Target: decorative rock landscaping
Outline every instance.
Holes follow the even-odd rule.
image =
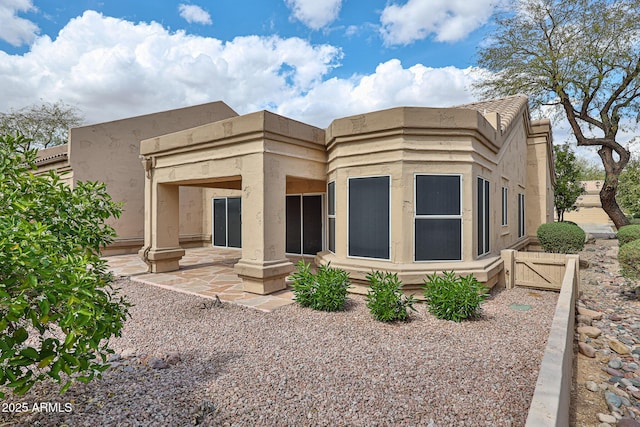
[[[640,304],[630,283],[617,273],[618,267],[615,256],[617,247],[611,245],[616,241],[604,243],[599,241],[594,245],[588,245],[580,257],[589,260],[589,266],[582,270],[582,294],[578,302],[576,336],[578,350],[582,357],[592,358],[600,367],[600,374],[593,374],[590,379],[576,385],[589,393],[600,395],[609,413],[602,412],[596,413],[590,421],[584,419],[575,425],[620,426],[640,426]],[[581,411],[579,401],[577,412]],[[579,370],[582,363],[578,360]],[[578,391],[578,401],[581,395]]]

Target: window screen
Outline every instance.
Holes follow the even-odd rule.
[[[228,198],[227,201],[228,233],[228,246],[231,247],[240,248],[242,240],[241,237],[241,198]]]
[[[525,198],[524,194],[519,193],[518,196],[518,237],[523,237],[525,234]]]
[[[484,179],[479,177],[477,179],[477,206],[476,210],[477,224],[477,243],[478,255],[482,255],[488,253],[490,249],[489,245],[490,220],[490,211],[489,200],[490,182]]]
[[[231,198],[223,198],[213,198],[213,245],[224,247],[241,247],[241,198],[237,197]]]
[[[349,231],[349,256],[389,259],[390,255],[389,245],[390,241],[390,176],[381,176],[379,177],[355,178],[349,179],[349,207],[348,223]]]
[[[286,196],[286,252],[288,253],[301,254],[301,222],[300,195]]]
[[[328,200],[327,204],[328,230],[328,250],[335,253],[335,223],[336,219],[335,212],[335,182],[329,182],[327,188],[327,196]]]
[[[416,175],[416,215],[460,215],[460,176],[431,175]]]
[[[213,199],[213,242],[214,246],[227,246],[227,225],[226,202],[225,198]]]
[[[457,175],[415,175],[415,261],[426,261],[461,260],[462,237],[461,184],[461,177]]]

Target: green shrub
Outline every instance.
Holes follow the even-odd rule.
[[[636,224],[631,225],[623,226],[618,230],[617,237],[619,241],[619,246],[621,247],[626,244],[635,240],[640,240],[640,225]]]
[[[556,253],[576,253],[582,250],[585,244],[585,232],[578,226],[570,223],[562,222],[551,223],[543,224],[538,228],[537,233],[538,239],[545,252]]]
[[[23,137],[0,136],[0,386],[6,385],[16,394],[23,394],[37,382],[50,378],[59,383],[66,381],[60,392],[66,391],[73,381],[89,382],[108,368],[107,355],[114,352],[108,347],[110,337],[120,335],[130,305],[111,288],[112,277],[99,253],[100,248],[110,243],[115,235],[114,229],[104,223],[107,218],[120,216],[120,206],[112,201],[103,183],[80,182],[73,189],[61,183],[59,177],[53,172],[45,176],[34,176],[36,150],[17,151],[18,146],[26,144]]]
[[[640,280],[640,240],[635,240],[620,246],[618,254],[618,259],[620,266],[622,275],[627,278],[633,280]]]
[[[474,318],[478,316],[480,311],[480,305],[487,296],[488,288],[481,283],[471,274],[464,277],[457,277],[453,271],[449,272],[444,272],[443,276],[439,276],[435,273],[431,276],[427,276],[423,289],[426,302],[431,313],[440,319],[451,320],[458,322],[470,318]]]
[[[365,298],[367,302],[367,306],[376,320],[387,322],[399,320],[407,320],[409,317],[408,309],[416,311],[414,307],[415,299],[412,295],[405,297],[400,289],[402,283],[398,278],[396,273],[383,273],[376,271],[367,275],[367,279],[370,283],[370,289]]]
[[[343,308],[347,298],[347,291],[350,285],[348,273],[343,270],[330,267],[330,265],[321,265],[315,275],[311,271],[311,264],[304,263],[304,260],[300,260],[296,265],[297,270],[292,275],[293,282],[292,286],[295,300],[304,307],[310,307],[316,310],[327,311],[337,311]]]

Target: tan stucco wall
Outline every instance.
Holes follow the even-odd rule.
[[[115,201],[123,203],[123,212],[120,218],[111,221],[118,235],[116,243],[110,253],[115,253],[120,245],[125,252],[132,250],[126,246],[131,244],[136,251],[142,245],[144,233],[144,171],[139,158],[140,140],[149,138],[235,116],[235,112],[222,102],[215,102],[206,104],[71,129],[70,136],[69,162],[73,171],[73,182],[90,180],[105,182],[109,193]],[[204,212],[202,190],[197,188],[182,188],[180,192],[180,211],[184,217],[180,224],[180,234],[185,236],[185,242],[196,240],[201,241],[203,236],[202,219]]]
[[[578,197],[576,204],[576,210],[564,213],[564,220],[568,221],[572,221],[578,224],[604,224],[613,225],[613,223],[608,215],[602,208],[599,192],[603,184],[603,180],[595,180],[591,181],[580,181],[586,191],[582,196]]]
[[[406,285],[419,285],[427,273],[454,269],[459,272],[472,272],[482,280],[492,285],[498,280],[500,250],[526,241],[527,237],[518,238],[517,194],[527,192],[527,167],[528,109],[523,105],[518,116],[505,131],[501,127],[499,114],[487,114],[486,118],[478,111],[466,109],[399,108],[335,120],[327,130],[327,145],[329,154],[328,181],[336,181],[336,253],[323,252],[316,259],[348,270],[353,278],[361,280],[373,269],[397,272]],[[414,174],[460,174],[462,178],[462,207],[463,211],[462,260],[445,262],[414,262]],[[372,176],[391,175],[391,252],[389,260],[350,258],[347,253],[347,180],[351,177]],[[490,181],[490,253],[477,257],[477,225],[475,219],[476,206],[477,176]],[[502,186],[509,188],[509,221],[506,227],[501,226]]]
[[[204,193],[204,230],[211,231],[211,195],[237,194],[239,188],[242,195],[242,257],[235,269],[245,282],[245,289],[258,293],[267,293],[284,287],[284,277],[293,269],[285,254],[285,199],[288,185],[292,192],[307,188],[319,188],[326,176],[326,155],[324,149],[324,131],[314,127],[264,111],[197,127],[192,129],[142,141],[141,152],[150,165],[145,196],[151,206],[146,212],[145,249],[142,254],[151,262],[153,272],[174,268],[181,256],[176,239],[163,231],[182,220],[175,211],[164,209],[175,198],[167,188],[173,186],[199,186],[208,188]],[[305,184],[304,180],[312,180],[313,184]],[[223,190],[208,190],[219,186]]]

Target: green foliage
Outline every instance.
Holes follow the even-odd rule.
[[[635,240],[620,246],[618,254],[618,259],[622,276],[632,280],[640,280],[640,240]]]
[[[333,268],[328,265],[321,265],[315,275],[311,271],[311,264],[300,260],[296,265],[296,270],[292,275],[293,282],[292,286],[295,300],[304,307],[310,307],[316,310],[327,311],[337,311],[343,308],[347,298],[347,291],[350,285],[349,277],[348,273],[340,269]]]
[[[576,253],[580,251],[584,248],[586,235],[584,231],[578,226],[572,223],[561,222],[542,224],[537,231],[537,236],[540,244],[545,252],[554,253]]]
[[[59,383],[66,381],[60,392],[65,392],[75,379],[87,383],[107,368],[108,338],[119,335],[128,312],[128,304],[111,286],[112,278],[99,254],[100,247],[110,243],[115,235],[114,230],[103,222],[108,218],[120,216],[120,207],[112,201],[103,184],[79,182],[74,190],[61,183],[58,175],[34,176],[30,170],[34,168],[36,150],[18,152],[17,147],[26,143],[23,137],[0,136],[0,385],[6,385],[17,394],[23,394],[37,382],[49,378]]]
[[[25,136],[16,147],[20,152],[34,148],[45,148],[67,143],[68,137],[68,129],[82,125],[82,119],[77,109],[60,101],[53,103],[43,103],[28,106],[18,110],[12,110],[7,113],[0,113],[0,135],[6,134],[11,135],[19,134]]]
[[[626,244],[635,240],[640,240],[640,225],[634,224],[622,227],[618,230],[617,237],[619,241],[619,246],[622,246]]]
[[[576,157],[576,165],[578,169],[578,179],[581,181],[585,181],[604,180],[605,176],[605,172],[601,165],[592,162],[585,158],[581,157]]]
[[[630,159],[630,152],[618,139],[619,132],[640,119],[640,44],[638,40],[640,16],[640,0],[516,0],[511,7],[497,8],[493,20],[494,27],[478,52],[478,66],[487,71],[477,86],[482,97],[492,98],[523,94],[527,95],[533,112],[555,120],[567,118],[578,146],[589,146],[597,149],[605,171],[605,190],[601,197],[603,207],[617,227],[627,225],[628,221],[616,201],[619,177]]]
[[[424,292],[424,296],[430,312],[440,319],[451,320],[458,322],[466,319],[478,317],[481,309],[480,305],[488,295],[488,288],[478,281],[472,274],[462,277],[457,277],[453,271],[449,272],[444,272],[442,276],[439,276],[435,273],[425,279],[423,288]]]
[[[367,275],[367,279],[370,283],[370,289],[365,298],[367,302],[367,306],[376,320],[387,322],[399,320],[407,320],[409,317],[408,309],[416,311],[414,307],[415,299],[412,295],[405,297],[400,289],[402,282],[398,279],[397,274],[385,273],[376,271]]]
[[[577,198],[585,192],[584,188],[579,181],[579,176],[580,172],[577,164],[575,155],[568,144],[554,146],[556,178],[556,182],[554,186],[554,203],[558,218],[561,222],[564,218],[564,213],[575,209],[575,205]]]
[[[640,159],[637,158],[630,161],[625,169],[620,176],[617,199],[622,207],[629,216],[640,218]]]

